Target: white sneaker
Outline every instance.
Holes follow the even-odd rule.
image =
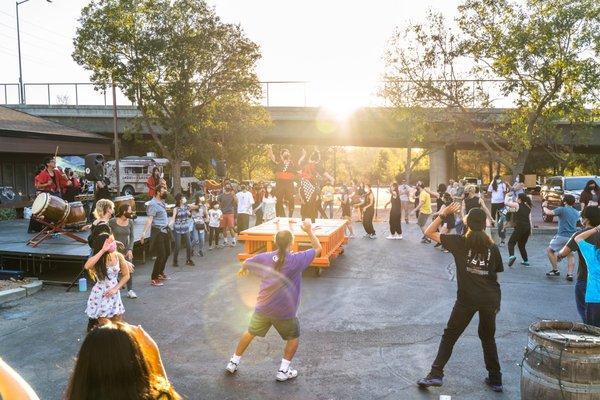
[[[404,237],[400,234],[401,235],[397,235],[395,238],[395,239],[400,240],[404,239],[402,238]]]
[[[136,299],[138,297],[136,293],[132,290],[129,290],[127,294],[127,297],[131,299]]]
[[[234,362],[231,360],[230,360],[227,365],[226,368],[227,371],[233,374],[234,373],[235,373],[239,365],[239,364]]]
[[[388,239],[392,240],[397,238],[396,237],[395,235],[389,235],[385,238]]]
[[[373,234],[368,237],[371,239],[376,239],[377,238],[376,234]]]
[[[231,247],[235,247],[237,244],[237,242],[234,238],[233,241],[231,243]]]
[[[208,250],[211,251],[215,248],[211,245],[212,246],[209,246]]]
[[[298,373],[297,370],[294,370],[290,368],[289,367],[287,371],[283,371],[279,370],[276,377],[276,380],[282,382],[297,377]]]

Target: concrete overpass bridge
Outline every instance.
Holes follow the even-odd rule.
[[[409,147],[431,147],[436,149],[430,154],[430,182],[432,186],[445,181],[454,174],[452,170],[455,150],[479,148],[473,134],[468,132],[458,135],[446,133],[444,129],[444,111],[433,115],[439,127],[439,132],[423,143],[417,144],[410,140],[411,126],[395,119],[390,108],[365,108],[359,109],[344,119],[340,119],[319,107],[266,107],[273,122],[263,138],[264,143],[310,145],[325,145],[404,148]],[[95,105],[41,105],[19,104],[8,107],[57,122],[84,131],[97,133],[112,137],[113,133],[113,106]],[[132,120],[141,115],[135,106],[118,105],[118,133],[131,132]],[[600,122],[591,127],[591,139],[584,145],[575,145],[575,152],[593,152],[600,151]],[[490,126],[501,123],[507,109],[494,109],[485,113],[480,124]],[[563,126],[566,140],[572,136],[568,132],[577,128],[566,124]],[[147,131],[136,132],[147,136]]]

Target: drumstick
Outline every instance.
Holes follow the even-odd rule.
[[[56,159],[59,148],[59,147],[57,144],[54,156],[55,160]]]

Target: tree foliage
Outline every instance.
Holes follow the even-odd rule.
[[[409,25],[405,30],[396,32],[386,53],[387,81],[384,96],[391,104],[419,119],[426,132],[441,121],[454,130],[471,133],[495,161],[499,161],[515,174],[522,171],[528,154],[533,148],[541,147],[557,158],[572,150],[573,145],[585,143],[588,136],[584,127],[594,115],[587,109],[598,101],[600,36],[600,4],[592,0],[571,1],[563,0],[529,0],[522,2],[503,0],[466,0],[459,8],[459,16],[455,24],[449,24],[440,13],[430,12],[426,23]],[[515,108],[502,117],[491,112],[495,99],[489,95],[493,89],[488,79],[500,80],[499,91],[505,98],[514,99]],[[432,117],[430,108],[444,109],[443,117]]]
[[[252,107],[260,95],[261,87],[254,69],[260,55],[258,46],[246,37],[239,25],[223,23],[204,0],[97,0],[84,7],[74,43],[75,49],[73,56],[76,62],[92,72],[91,80],[100,88],[114,81],[127,97],[138,106],[142,115],[141,122],[150,133],[162,153],[172,162],[175,191],[179,191],[179,164],[181,160],[214,153],[216,149],[224,147],[225,141],[243,145],[247,140],[233,140],[232,136],[242,137],[264,123],[264,114]],[[248,130],[244,129],[246,122],[251,125]]]

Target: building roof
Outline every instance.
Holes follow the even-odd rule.
[[[110,139],[100,134],[82,131],[72,128],[38,117],[23,112],[0,106],[0,135],[7,135],[21,137],[40,138],[52,140],[80,141],[97,142],[108,142]]]

